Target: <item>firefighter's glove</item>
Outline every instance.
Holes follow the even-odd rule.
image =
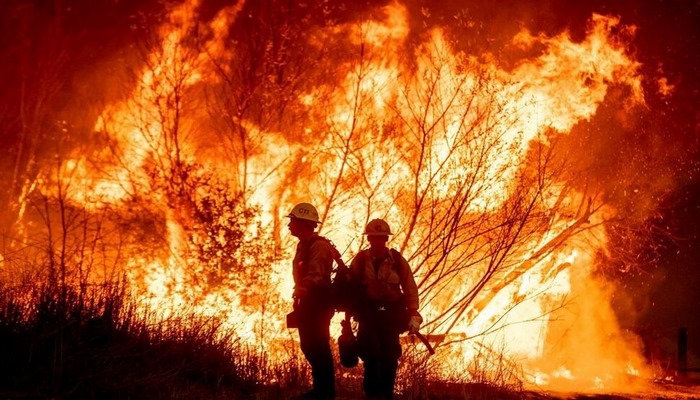
[[[419,315],[414,315],[410,317],[408,325],[408,330],[409,334],[415,334],[419,332],[422,321],[422,317]]]

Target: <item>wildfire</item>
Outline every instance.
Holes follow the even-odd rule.
[[[522,30],[511,42],[520,49],[543,48],[537,57],[524,59],[509,70],[492,60],[456,51],[441,28],[432,31],[416,46],[407,9],[397,2],[385,8],[381,18],[314,29],[302,50],[344,49],[337,59],[323,58],[318,67],[335,67],[323,80],[286,82],[294,58],[255,84],[241,79],[235,67],[251,61],[231,49],[233,30],[243,4],[223,9],[209,22],[198,21],[199,1],[190,0],[175,8],[159,31],[158,42],[144,64],[129,98],[109,104],[94,125],[111,145],[89,154],[76,154],[63,162],[59,178],[47,179],[41,190],[50,194],[61,176],[70,176],[69,202],[93,213],[112,208],[127,214],[137,198],[163,239],[147,254],[138,242],[121,265],[146,306],[176,314],[185,310],[218,317],[234,328],[243,339],[274,352],[274,343],[290,338],[282,323],[292,290],[290,263],[292,244],[281,217],[296,200],[311,200],[323,214],[322,233],[332,238],[347,260],[363,246],[361,228],[372,216],[386,217],[397,234],[390,244],[403,252],[415,269],[428,333],[445,336],[437,354],[446,371],[467,367],[485,345],[522,364],[526,378],[534,385],[585,390],[629,389],[629,376],[649,376],[637,338],[621,330],[610,306],[612,288],[594,277],[596,251],[606,251],[605,219],[617,211],[567,185],[566,162],[551,139],[592,118],[613,86],[627,89],[622,106],[628,113],[644,102],[639,65],[626,49],[635,32],[613,16],[593,15],[585,38],[575,42],[566,32],[551,37]],[[233,221],[232,199],[260,209],[260,217]],[[282,49],[263,49],[270,63],[295,51],[291,43],[281,43]],[[268,250],[279,255],[260,270],[259,254]],[[240,238],[228,235],[237,225],[243,229]],[[286,112],[297,117],[293,122],[275,115]],[[237,259],[224,267],[210,260]],[[255,247],[269,239],[276,243],[268,247]],[[660,90],[671,91],[673,86],[663,82]],[[211,93],[229,93],[231,97],[212,97]]]

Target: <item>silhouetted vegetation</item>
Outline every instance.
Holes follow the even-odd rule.
[[[251,398],[267,399],[290,398],[302,391],[308,379],[307,367],[303,360],[293,354],[287,362],[275,363],[264,354],[243,345],[215,319],[191,316],[164,318],[139,307],[121,282],[76,287],[28,282],[15,287],[0,287],[0,396],[4,399],[176,399]],[[421,399],[442,398],[491,398],[486,393],[501,393],[498,398],[516,398],[521,391],[504,385],[483,383],[469,384],[436,380],[427,360],[419,354],[405,354],[400,383],[401,398]],[[346,398],[361,397],[361,367],[345,369],[338,368],[338,383],[340,395]]]
[[[191,318],[162,320],[156,324],[150,322],[125,293],[123,284],[115,283],[98,286],[75,288],[47,285],[29,285],[13,288],[3,288],[0,299],[0,344],[2,355],[1,391],[5,398],[54,398],[145,399],[200,398],[204,395],[222,394],[234,389],[241,393],[252,391],[257,383],[247,372],[241,350],[213,319]]]

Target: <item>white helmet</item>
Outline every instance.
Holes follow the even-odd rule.
[[[319,216],[318,212],[314,206],[308,203],[299,203],[293,207],[292,211],[286,217],[292,218],[296,218],[311,221],[316,223],[320,223]]]
[[[367,224],[365,229],[364,234],[368,236],[387,236],[392,234],[389,226],[387,222],[382,219],[373,219]]]

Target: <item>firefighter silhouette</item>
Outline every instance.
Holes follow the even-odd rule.
[[[398,363],[402,351],[398,335],[407,330],[411,333],[418,333],[422,320],[418,312],[419,304],[417,287],[411,270],[405,258],[397,251],[386,247],[389,237],[392,233],[387,222],[381,219],[374,219],[367,224],[364,233],[369,243],[369,248],[361,251],[353,258],[350,267],[351,274],[362,289],[358,295],[362,297],[354,316],[358,320],[357,349],[364,365],[363,388],[366,395],[371,398],[384,399],[392,399]]]

